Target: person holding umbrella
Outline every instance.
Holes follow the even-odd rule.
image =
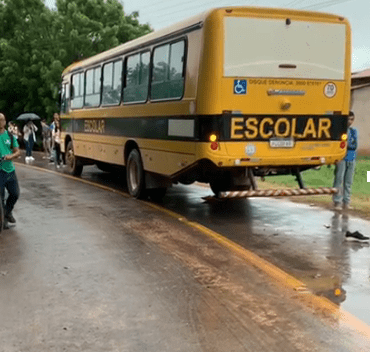
[[[38,129],[36,125],[31,121],[36,120],[40,120],[41,118],[37,115],[33,113],[23,113],[17,117],[17,120],[23,121],[27,121],[27,122],[23,129],[25,148],[26,146],[26,156],[25,161],[27,162],[35,160],[32,155],[32,152],[33,146],[36,140],[36,136],[35,133]]]
[[[25,145],[26,147],[26,159],[25,157],[26,162],[32,161],[35,160],[32,155],[32,152],[33,146],[36,140],[36,137],[35,133],[38,129],[36,125],[31,121],[33,120],[29,120],[26,124],[23,129]]]

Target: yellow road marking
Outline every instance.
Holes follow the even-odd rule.
[[[245,248],[241,246],[212,230],[198,223],[187,220],[185,217],[151,202],[143,201],[141,202],[161,212],[165,213],[183,223],[191,227],[196,229],[218,243],[222,246],[230,250],[247,263],[257,268],[271,278],[282,287],[290,289],[297,293],[297,298],[311,308],[327,313],[339,320],[339,322],[345,324],[348,328],[352,329],[370,339],[370,326],[350,313],[345,311],[325,297],[318,296],[308,290],[306,285],[301,281],[295,278],[289,274]],[[95,183],[91,181],[36,166],[22,164],[16,161],[16,164],[24,167],[55,174],[99,188],[121,195],[127,198],[131,198],[131,196],[125,192],[116,190],[110,187]]]

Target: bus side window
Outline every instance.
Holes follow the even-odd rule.
[[[103,70],[103,84],[102,105],[117,105],[121,102],[122,79],[122,60],[118,60],[120,61],[111,62],[104,65]]]
[[[150,54],[148,51],[143,53],[137,54],[130,56],[126,59],[125,67],[126,77],[124,92],[124,102],[144,102],[147,100],[148,90],[149,76]]]
[[[69,90],[69,84],[67,83],[63,83],[62,86],[60,96],[60,109],[62,113],[66,113],[68,111],[69,93],[68,88]]]
[[[153,60],[153,64],[151,86],[151,99],[155,100],[156,99],[163,99],[168,98],[168,93],[166,85],[167,84],[168,76],[169,49],[169,45],[164,45],[154,49]]]
[[[83,105],[84,87],[83,81],[84,75],[83,73],[77,73],[79,74],[74,74],[72,77],[72,90],[71,107],[74,108],[82,108]]]
[[[153,100],[160,99],[165,99],[182,98],[184,87],[184,67],[185,45],[184,40],[154,48],[152,77],[151,86],[151,97]]]
[[[102,68],[98,67],[96,68],[90,69],[86,71],[85,76],[85,98],[84,105],[90,107],[96,107],[100,105],[100,93],[101,73],[101,69]]]
[[[185,44],[184,40],[171,45],[170,58],[170,87],[171,97],[181,98],[183,94],[184,86],[184,72],[185,70],[184,66]]]

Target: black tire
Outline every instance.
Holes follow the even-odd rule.
[[[212,191],[215,195],[217,197],[219,197],[221,192],[226,191],[225,185],[226,184],[219,181],[211,181],[210,183],[210,187]]]
[[[74,155],[73,145],[72,141],[70,141],[67,146],[65,158],[68,171],[68,172],[74,176],[80,176],[82,173],[83,169],[83,165],[81,161]]]
[[[130,153],[127,162],[126,169],[127,183],[129,194],[135,198],[139,199],[143,199],[147,198],[147,194],[145,184],[145,175],[144,171],[141,157],[140,153],[137,149],[133,149]]]
[[[164,187],[162,188],[157,188],[148,190],[149,195],[150,199],[154,202],[162,202],[163,199],[166,193],[167,189],[168,188]]]

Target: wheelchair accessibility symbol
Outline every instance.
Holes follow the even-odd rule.
[[[242,94],[246,94],[247,90],[247,81],[245,80],[234,80],[234,94],[238,94],[238,95]]]

